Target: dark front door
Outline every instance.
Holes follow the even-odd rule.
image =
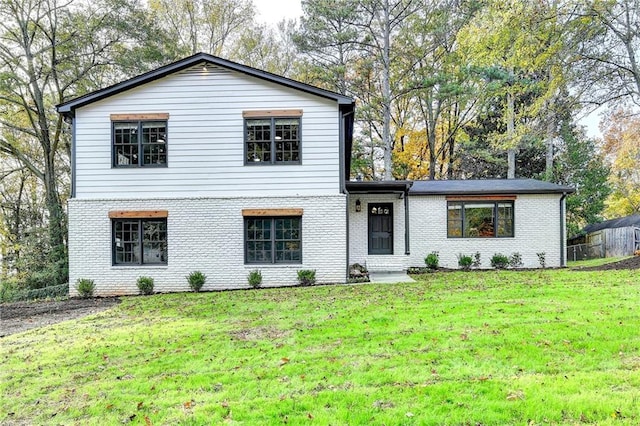
[[[368,242],[368,254],[393,254],[393,203],[368,203],[368,229],[369,233]]]

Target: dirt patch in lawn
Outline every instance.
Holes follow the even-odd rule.
[[[575,270],[584,271],[596,271],[617,270],[636,269],[640,269],[640,256],[635,256],[633,257],[616,262],[609,263],[598,266],[589,267],[575,268]]]
[[[87,299],[69,298],[71,299],[56,301],[42,301],[9,303],[0,305],[0,337],[2,337],[40,327],[58,323],[64,321],[78,318],[103,311],[121,302],[118,298],[95,298]]]

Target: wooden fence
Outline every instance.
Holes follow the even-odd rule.
[[[571,261],[597,258],[612,257],[620,257],[633,255],[636,250],[640,250],[640,227],[624,227],[620,228],[605,229],[595,232],[586,236],[587,243],[577,245],[567,246],[567,260]]]

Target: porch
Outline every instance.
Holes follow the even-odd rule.
[[[356,263],[363,265],[371,272],[395,272],[406,271],[409,265],[410,246],[409,237],[409,207],[407,194],[412,183],[405,181],[387,181],[383,182],[347,182],[346,187],[349,194],[348,203],[349,265]]]

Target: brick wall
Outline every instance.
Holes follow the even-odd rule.
[[[96,282],[96,295],[137,294],[136,279],[141,275],[154,277],[156,292],[177,292],[190,290],[185,277],[194,270],[200,270],[208,276],[203,290],[247,288],[247,274],[254,269],[260,269],[263,276],[263,286],[297,285],[297,269],[316,269],[317,282],[322,283],[344,282],[346,273],[346,238],[345,195],[335,196],[247,198],[186,198],[142,200],[75,199],[69,200],[69,242],[70,294],[76,294],[74,284],[78,278],[89,278]],[[244,265],[244,223],[242,213],[243,208],[302,208],[302,251],[303,263],[290,265]],[[112,266],[111,222],[107,213],[116,210],[147,210],[168,209],[167,229],[168,239],[168,264],[160,266]]]
[[[547,267],[560,267],[560,252],[561,246],[559,193],[550,195],[518,195],[514,203],[514,214],[515,236],[511,238],[447,238],[447,203],[444,196],[413,196],[409,198],[411,255],[410,266],[424,266],[424,259],[429,252],[439,251],[441,267],[458,268],[457,254],[473,255],[477,251],[481,252],[482,268],[490,268],[490,259],[497,252],[508,256],[515,252],[520,252],[525,268],[540,268],[537,253],[545,251]]]

